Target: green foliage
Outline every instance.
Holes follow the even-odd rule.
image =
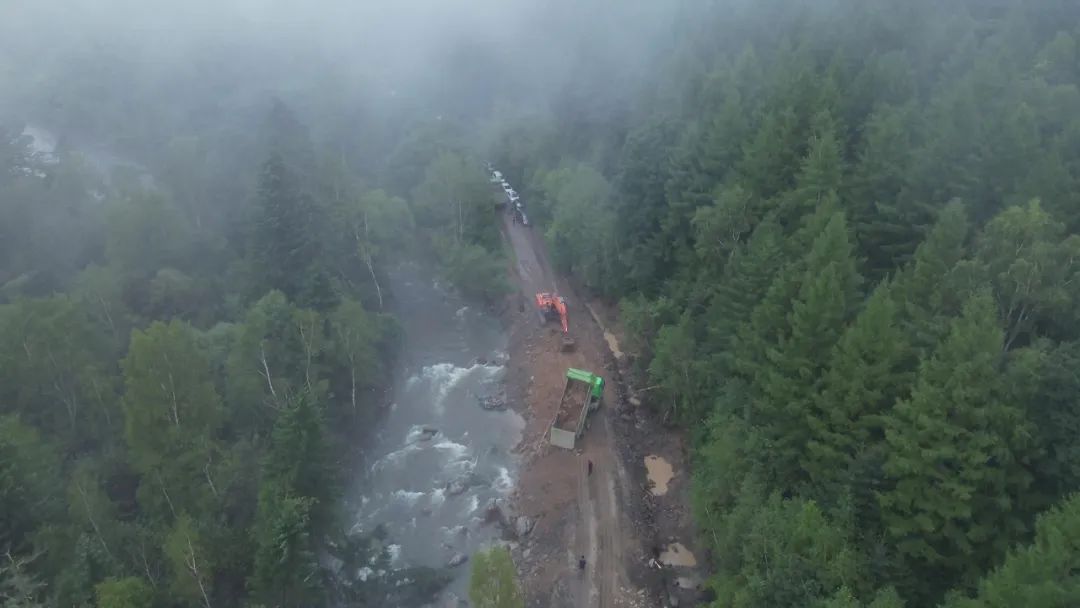
[[[821,391],[817,396],[806,420],[811,437],[808,447],[810,455],[805,464],[814,483],[828,487],[845,479],[860,451],[876,448],[884,438],[883,417],[888,414],[897,398],[904,396],[912,377],[908,371],[913,364],[914,354],[898,321],[898,307],[893,300],[889,284],[882,284],[874,292],[859,315],[843,334],[832,352],[828,369],[824,374]]]
[[[491,188],[481,167],[473,161],[455,153],[443,152],[434,159],[426,169],[422,180],[413,191],[414,216],[418,225],[433,228],[445,229],[445,233],[458,247],[467,242],[489,249],[496,249],[498,242],[496,222],[497,215],[492,212],[492,197]]]
[[[312,197],[304,181],[301,168],[290,166],[280,152],[273,151],[262,167],[258,189],[258,209],[251,240],[251,260],[254,266],[252,294],[261,294],[271,290],[280,290],[290,299],[301,304],[323,308],[333,303],[333,295],[327,282],[319,231],[326,225],[322,208]]]
[[[469,586],[469,598],[472,604],[478,608],[525,608],[524,600],[516,580],[516,573],[509,549],[499,546],[484,551],[480,551],[472,556],[472,567]]]
[[[735,562],[729,563],[712,583],[719,604],[737,607],[808,606],[822,600],[845,581],[855,579],[859,565],[856,556],[846,543],[846,532],[828,520],[813,502],[781,499],[778,495],[773,495],[758,505],[754,513],[740,523],[744,528],[741,547]]]
[[[252,584],[256,595],[268,603],[284,605],[302,605],[317,601],[322,592],[319,583],[316,550],[319,535],[327,531],[332,519],[338,494],[338,487],[331,463],[320,412],[309,396],[301,395],[289,403],[276,422],[269,452],[263,467],[263,477],[259,497],[256,527],[256,546]]]
[[[941,608],[1004,608],[1014,606],[1043,606],[1049,608],[1062,608],[1074,605],[1080,600],[1080,581],[1077,576],[1077,560],[1080,555],[1080,497],[1073,495],[1054,508],[1038,517],[1035,527],[1035,537],[1031,544],[1011,550],[1000,567],[996,568],[979,582],[976,597],[968,599],[957,594],[943,604]]]
[[[499,214],[494,211],[492,187],[478,163],[456,152],[443,151],[431,161],[424,172],[423,179],[412,191],[412,213],[416,225],[428,235],[426,252],[436,259],[446,277],[468,297],[489,301],[495,301],[509,290],[503,278],[505,269],[498,229]]]
[[[494,100],[479,86],[460,104],[444,93],[435,107],[418,94],[333,100],[321,93],[344,80],[307,56],[280,89],[313,116],[318,138],[279,100],[261,128],[247,114],[266,84],[256,70],[163,71],[140,81],[131,51],[104,40],[66,56],[61,43],[0,57],[0,71],[22,76],[4,107],[50,126],[62,137],[55,161],[34,154],[20,126],[0,128],[0,505],[0,594],[10,606],[79,606],[151,602],[196,605],[418,604],[432,601],[446,575],[423,569],[379,576],[370,585],[329,579],[316,558],[332,551],[340,477],[329,456],[338,437],[371,419],[391,340],[385,277],[403,256],[427,257],[470,297],[501,298],[507,267],[492,188],[472,150],[482,150],[517,186],[558,262],[594,295],[620,302],[633,383],[647,404],[674,411],[693,441],[693,506],[724,606],[934,606],[953,588],[946,605],[1074,605],[1069,524],[1075,498],[1044,515],[1031,546],[1020,548],[1038,513],[1058,503],[1080,483],[1076,267],[1080,218],[1080,81],[1075,7],[1067,0],[929,3],[860,0],[694,3],[666,13],[664,34],[625,45],[563,44],[575,66],[575,87],[535,78],[541,99],[514,75]],[[599,59],[599,48],[656,50],[630,70]],[[103,169],[88,140],[144,166]],[[380,540],[359,550],[352,564],[386,563]],[[456,91],[473,83],[447,70],[428,90]],[[591,23],[592,11],[575,7],[556,22]],[[487,80],[505,68],[468,61]],[[618,12],[603,17],[627,32]],[[212,86],[188,87],[192,75]]]
[[[185,598],[189,601],[209,605],[214,569],[211,557],[205,547],[195,521],[187,515],[181,515],[174,523],[165,540],[164,551],[171,573],[172,591],[175,597]]]
[[[753,419],[764,428],[771,442],[772,472],[783,485],[800,480],[810,430],[805,421],[811,411],[827,361],[821,354],[829,352],[838,341],[846,323],[855,310],[860,279],[856,271],[843,214],[835,214],[803,260],[787,269],[778,276],[765,299],[753,313],[747,332],[756,330],[757,341],[752,348],[761,348],[758,361],[740,361],[740,371],[750,381],[755,397]]]
[[[493,302],[510,291],[510,287],[504,277],[506,266],[505,260],[479,245],[469,243],[457,244],[440,239],[441,246],[436,247],[441,251],[446,277],[468,297]]]
[[[153,604],[153,591],[144,580],[136,577],[128,577],[120,579],[109,579],[97,584],[95,588],[96,596],[96,605],[100,608],[151,608]]]
[[[723,606],[742,602],[774,606],[933,605],[947,589],[968,587],[1030,529],[1035,516],[1076,486],[1076,334],[1080,125],[1072,109],[1080,100],[1074,9],[1066,3],[926,6],[842,0],[826,4],[750,3],[690,9],[675,21],[679,39],[623,124],[584,142],[580,122],[557,114],[533,131],[552,133],[530,160],[515,156],[517,173],[545,176],[543,209],[553,210],[545,229],[561,268],[619,304],[634,385],[652,387],[641,396],[660,413],[675,411],[694,443],[693,507],[703,542],[712,550]],[[818,507],[858,567],[842,578],[793,574],[765,585],[743,572],[741,555],[754,521],[775,492],[790,502]],[[806,568],[821,571],[823,561],[815,555]],[[605,137],[616,137],[621,145],[604,148]]]
[[[110,264],[138,276],[145,276],[163,267],[174,265],[180,260],[190,239],[183,219],[174,205],[162,194],[144,191],[139,191],[111,204],[108,211],[108,221],[109,231],[106,243],[106,257]]]
[[[199,346],[193,328],[179,321],[167,323],[156,322],[146,330],[133,332],[129,351],[122,364],[125,380],[124,410],[126,421],[125,435],[137,468],[145,473],[179,465],[196,445],[211,437],[222,419],[221,404],[210,375],[209,362]]]
[[[936,577],[919,582],[932,590],[934,582],[944,580],[942,572],[969,580],[987,565],[986,555],[999,555],[1025,528],[1014,498],[1023,495],[1032,481],[1026,467],[1032,432],[1019,409],[1007,401],[1000,370],[1003,336],[989,295],[984,292],[973,297],[965,307],[963,315],[953,322],[948,336],[929,359],[921,364],[910,398],[901,400],[885,424],[889,452],[884,469],[894,486],[880,495],[885,531],[896,544],[899,552],[919,573],[937,572]]]
[[[613,263],[607,256],[611,249],[608,243],[613,219],[608,209],[610,187],[602,175],[586,165],[580,164],[552,171],[543,177],[542,186],[547,203],[552,210],[552,218],[546,234],[554,264],[562,270],[573,272],[591,288],[604,288],[614,268]]]
[[[1,355],[0,377],[4,378],[3,402],[22,414],[25,421],[74,441],[86,436],[89,429],[107,427],[113,404],[108,395],[107,381],[101,363],[108,351],[101,328],[96,326],[75,300],[66,296],[55,296],[47,299],[22,300],[0,307],[0,333],[4,347]]]
[[[405,252],[413,217],[406,202],[375,191],[362,195],[353,168],[321,160],[301,123],[279,102],[264,132],[253,134],[168,133],[144,159],[154,179],[131,167],[116,169],[108,182],[92,178],[90,166],[62,152],[54,162],[42,162],[0,128],[0,416],[0,602],[5,606],[230,606],[265,600],[267,605],[324,605],[344,599],[344,582],[325,578],[317,560],[337,534],[340,490],[335,441],[371,419],[392,345],[392,322],[359,303],[375,304],[386,267]],[[390,598],[401,578],[371,587]],[[444,580],[433,575],[424,584],[429,598]],[[265,138],[266,150],[230,142]],[[254,159],[269,156],[261,175]]]
[[[19,551],[28,548],[28,535],[38,526],[55,518],[60,505],[61,487],[58,482],[60,465],[54,448],[46,444],[34,429],[22,423],[14,415],[0,416],[0,545],[10,550]]]

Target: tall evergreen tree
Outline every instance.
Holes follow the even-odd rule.
[[[918,595],[931,598],[958,575],[970,581],[1024,531],[1024,514],[1016,509],[1017,497],[1024,493],[1032,480],[1027,468],[1031,431],[1022,411],[1005,400],[1001,372],[1002,333],[990,295],[981,291],[966,304],[962,317],[952,322],[948,337],[920,367],[911,396],[899,402],[885,424],[889,452],[884,468],[893,485],[879,496],[886,531],[907,563],[920,575]]]
[[[1064,608],[1074,606],[1080,601],[1080,578],[1077,573],[1080,568],[1080,496],[1073,495],[1058,506],[1039,516],[1035,526],[1035,537],[1031,544],[1015,548],[1009,553],[1002,564],[979,582],[976,597],[967,598],[958,593],[942,604],[942,608],[1008,608],[1016,606],[1037,606],[1049,608]]]
[[[820,375],[828,363],[821,355],[834,347],[857,304],[860,280],[856,270],[843,213],[836,213],[804,259],[797,266],[800,272],[795,282],[797,286],[789,303],[756,313],[753,322],[775,328],[775,342],[767,339],[762,345],[761,367],[752,371],[750,376],[755,392],[755,422],[762,425],[773,446],[769,455],[779,482],[784,488],[799,480],[809,434],[805,421],[811,410],[815,394],[820,388]],[[783,317],[767,320],[777,312]],[[771,305],[769,296],[761,306]],[[783,275],[777,281],[787,280]]]
[[[917,249],[913,260],[899,272],[895,280],[895,288],[892,292],[900,305],[900,318],[914,346],[923,354],[934,347],[947,331],[947,317],[960,311],[954,304],[956,295],[950,288],[950,275],[966,253],[966,242],[969,226],[964,206],[957,201],[953,201],[942,210],[937,222],[923,243]]]
[[[317,265],[320,256],[319,235],[314,233],[316,211],[314,202],[297,175],[279,152],[273,151],[263,165],[258,182],[258,209],[253,228],[251,257],[254,268],[253,295],[259,296],[270,290],[278,290],[296,302],[301,295],[315,297],[312,286],[320,280],[316,277],[321,271]]]
[[[897,319],[897,308],[887,282],[876,289],[855,321],[843,334],[831,355],[828,371],[824,374],[823,387],[806,419],[812,438],[808,447],[810,456],[806,461],[807,471],[815,483],[826,486],[846,478],[858,453],[865,450],[879,450],[884,439],[883,416],[887,416],[896,400],[905,396],[915,356]]]

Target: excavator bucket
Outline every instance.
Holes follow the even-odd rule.
[[[561,340],[560,349],[563,352],[569,352],[574,350],[576,346],[574,339],[567,334],[564,333]]]

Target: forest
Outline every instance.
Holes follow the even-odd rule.
[[[478,297],[499,291],[497,275],[481,274],[500,258],[492,244],[489,191],[481,167],[461,155],[445,151],[424,165],[408,202],[381,189],[365,189],[317,151],[293,113],[280,102],[268,107],[259,162],[251,166],[249,204],[214,206],[235,191],[218,187],[213,171],[168,159],[150,183],[118,168],[106,181],[81,165],[78,153],[47,156],[33,151],[26,136],[4,131],[0,196],[5,249],[0,300],[0,548],[0,594],[6,607],[61,606],[327,605],[331,600],[361,605],[418,572],[402,571],[360,584],[327,565],[386,559],[379,535],[350,535],[339,512],[350,449],[386,404],[387,375],[400,329],[389,312],[391,296],[379,286],[388,264],[439,255],[449,279]],[[465,210],[447,207],[442,192],[451,190],[473,205]],[[431,247],[411,247],[407,236],[420,229]]]
[[[501,253],[484,165],[438,125],[406,117],[393,133],[357,144],[358,133],[326,126],[347,116],[306,112],[313,97],[254,95],[258,74],[233,82],[233,95],[251,95],[250,102],[193,113],[191,108],[212,106],[222,93],[204,84],[181,97],[177,84],[130,63],[106,69],[112,49],[102,45],[97,56],[58,45],[54,57],[33,62],[48,75],[3,100],[9,104],[0,133],[0,603],[6,608],[49,606],[124,607],[381,605],[385,597],[422,596],[441,585],[441,574],[423,568],[391,569],[383,531],[351,532],[341,510],[350,468],[385,405],[401,329],[393,317],[393,295],[383,284],[392,265],[408,261],[433,266],[464,292],[481,301],[502,294]],[[29,119],[59,134],[55,149],[45,151],[24,126]],[[361,581],[353,575],[362,564],[378,573]],[[214,62],[213,52],[190,60]]]
[[[1080,6],[1066,1],[929,2],[847,1],[801,3],[776,0],[694,6],[679,17],[671,46],[658,55],[654,76],[632,99],[585,112],[557,113],[496,141],[497,158],[523,184],[560,264],[596,295],[618,302],[643,384],[659,387],[648,398],[659,415],[686,429],[693,446],[693,510],[714,571],[708,584],[718,607],[1072,606],[1079,603],[1077,569],[1080,544],[1078,355],[1080,348]]]
[[[0,597],[4,608],[371,605],[394,589],[422,593],[438,573],[400,570],[360,582],[337,574],[388,557],[380,534],[349,535],[340,511],[352,445],[378,419],[401,333],[385,278],[397,262],[426,263],[476,301],[496,301],[506,292],[504,252],[482,163],[492,161],[521,192],[560,269],[592,296],[616,304],[635,368],[655,415],[685,430],[693,453],[692,504],[715,606],[843,608],[1065,606],[1080,605],[1080,316],[1080,6],[1069,0],[816,0],[687,0],[631,14],[606,3],[558,3],[542,19],[522,8],[525,48],[472,36],[454,54],[432,45],[429,65],[406,69],[392,27],[362,40],[393,65],[374,75],[316,45],[299,44],[269,19],[219,40],[142,47],[148,26],[127,38],[95,21],[96,37],[54,31],[47,49],[20,18],[0,19],[0,75],[21,85],[0,93]],[[54,151],[42,151],[23,129],[32,123],[60,134]],[[478,565],[495,581],[512,578],[504,559],[493,553]],[[82,3],[86,23],[117,16]],[[153,9],[126,18],[157,25]],[[461,24],[431,19],[423,32]]]

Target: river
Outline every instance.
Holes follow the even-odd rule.
[[[525,421],[513,411],[491,411],[481,408],[477,398],[501,393],[508,340],[497,318],[471,306],[415,267],[395,271],[390,283],[397,303],[395,311],[405,332],[403,350],[394,383],[393,400],[355,474],[348,504],[358,531],[369,532],[382,524],[389,534],[394,568],[415,566],[444,567],[456,554],[470,555],[499,537],[499,527],[483,524],[483,509],[492,499],[507,496],[513,489],[517,465],[512,450],[520,440]],[[449,570],[454,577],[447,591],[467,598],[468,563]]]
[[[405,264],[390,276],[389,286],[394,295],[396,316],[404,330],[403,346],[393,380],[392,403],[351,475],[345,506],[356,532],[369,532],[382,525],[388,533],[393,567],[402,569],[419,566],[442,568],[456,555],[468,556],[500,537],[500,527],[483,523],[483,510],[492,499],[511,494],[518,466],[512,450],[520,440],[525,421],[513,411],[489,411],[480,407],[478,398],[501,393],[508,340],[497,318],[471,306],[425,272]],[[29,125],[23,133],[31,138],[35,151],[54,160],[57,139],[49,130]],[[103,176],[119,165],[140,166],[103,152],[101,147],[83,149]],[[446,591],[467,598],[468,562],[448,570],[453,577]]]

